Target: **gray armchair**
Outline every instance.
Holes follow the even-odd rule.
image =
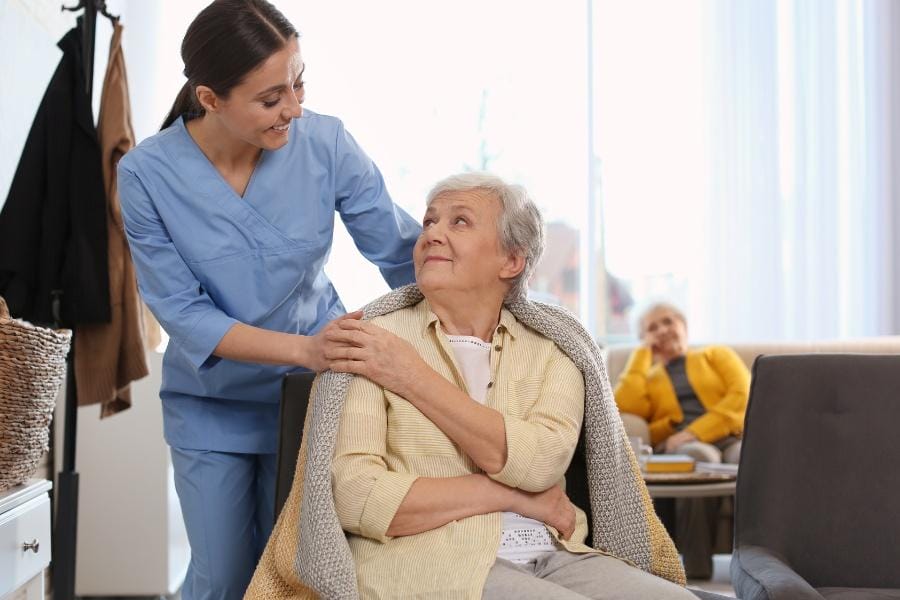
[[[864,599],[900,598],[900,399],[900,356],[818,354],[759,357],[754,364],[736,496],[735,545],[731,566],[732,582],[739,598],[747,600]]]

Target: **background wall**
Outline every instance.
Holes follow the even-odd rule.
[[[60,12],[60,0],[0,0],[0,56],[11,57],[0,62],[0,81],[3,89],[0,95],[0,208],[5,203],[11,181],[37,108],[62,53],[56,46],[56,42],[75,24],[74,14]]]
[[[10,185],[36,111],[62,55],[56,44],[76,23],[77,13],[60,10],[62,3],[75,5],[75,0],[0,0],[0,56],[13,58],[0,62],[0,81],[2,85],[0,96],[0,208],[5,203]],[[169,65],[158,59],[167,51],[178,61],[178,46],[159,34],[159,16],[165,5],[173,2],[129,2],[125,0],[107,0],[109,13],[122,17],[126,32],[123,38],[130,88],[135,130],[139,140],[152,134],[160,125],[152,91],[157,84],[159,71]],[[99,111],[99,103],[112,29],[109,20],[97,16],[93,96],[95,118]],[[173,32],[172,36],[179,36],[184,32]]]

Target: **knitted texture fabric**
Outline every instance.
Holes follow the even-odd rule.
[[[593,528],[593,545],[652,574],[683,585],[686,579],[673,543],[658,519],[621,422],[600,350],[584,328],[566,309],[520,298],[505,305],[520,322],[552,340],[583,373],[585,388],[584,436]],[[359,599],[354,561],[336,513],[331,482],[331,466],[342,409],[352,375],[328,371],[320,375],[313,390],[292,488],[245,596],[245,600],[320,598],[333,599]],[[366,320],[419,303],[424,297],[414,284],[398,289],[368,304],[364,310]]]

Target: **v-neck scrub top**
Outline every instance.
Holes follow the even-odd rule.
[[[362,254],[377,266],[392,288],[414,281],[412,249],[422,228],[390,199],[379,171],[337,119],[304,109],[302,117],[292,121],[288,144],[276,151],[263,151],[242,198],[223,178],[189,134],[181,118],[122,157],[118,167],[118,183],[125,228],[135,266],[141,295],[171,338],[164,356],[161,391],[166,443],[179,448],[250,453],[276,453],[278,406],[282,376],[298,367],[254,364],[227,360],[211,354],[228,330],[238,322],[274,331],[310,335],[346,311],[323,269],[332,244],[335,211],[339,213]]]

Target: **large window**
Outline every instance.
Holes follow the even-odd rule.
[[[632,340],[635,312],[652,299],[666,299],[688,308],[696,306],[703,287],[705,238],[706,120],[703,74],[704,62],[702,0],[681,0],[677,2],[596,0],[594,28],[596,127],[594,131],[607,275],[606,327],[609,341]],[[702,335],[705,323],[697,323]]]
[[[284,4],[285,12],[302,31],[302,46],[307,68],[307,107],[339,117],[381,168],[394,199],[418,220],[423,215],[425,194],[437,180],[460,171],[487,170],[527,187],[541,208],[551,231],[546,258],[532,285],[539,297],[566,305],[577,313],[586,313],[579,291],[579,238],[585,223],[588,176],[586,101],[587,54],[585,4],[534,2],[465,0],[451,3],[417,2],[365,2]],[[327,270],[350,310],[388,290],[375,269],[359,256],[341,227]]]

